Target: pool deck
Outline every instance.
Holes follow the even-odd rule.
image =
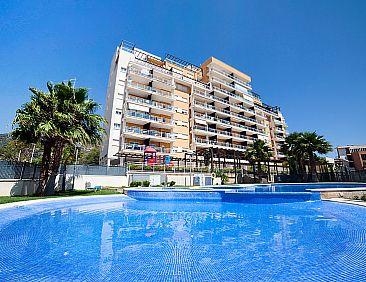
[[[65,197],[49,198],[32,200],[20,201],[11,203],[1,204],[0,206],[0,210],[14,207],[18,207],[25,206],[38,203],[43,203],[60,201],[84,199],[97,198],[119,197],[134,200],[123,194],[113,194],[111,195],[105,195],[85,196],[79,196]]]
[[[361,200],[354,200],[342,198],[331,198],[329,199],[323,199],[323,201],[327,201],[339,203],[349,204],[356,205],[364,207],[366,207],[366,202]]]

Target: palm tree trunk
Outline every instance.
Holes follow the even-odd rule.
[[[58,140],[55,145],[51,159],[51,174],[47,183],[46,188],[46,195],[53,195],[55,190],[56,182],[56,178],[57,178],[60,165],[62,157],[62,155],[65,144],[62,140]]]
[[[51,173],[51,157],[53,144],[50,142],[48,142],[44,144],[44,149],[43,151],[40,175],[39,185],[35,195],[44,196],[47,182],[49,177]]]
[[[310,173],[311,177],[311,181],[318,181],[318,179],[316,171],[316,164],[314,154],[313,152],[309,152]]]

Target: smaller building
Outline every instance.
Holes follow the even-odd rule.
[[[338,158],[343,160],[348,161],[349,167],[352,170],[362,170],[366,169],[366,145],[348,145],[346,146],[338,146],[337,148]]]

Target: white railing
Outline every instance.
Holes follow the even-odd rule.
[[[156,123],[161,123],[169,125],[174,125],[174,121],[168,118],[161,117],[153,115],[152,115],[142,112],[134,111],[131,110],[127,111],[127,116],[141,119],[145,119],[151,121],[158,122]]]
[[[168,132],[159,131],[155,130],[149,130],[143,129],[136,127],[125,127],[123,131],[125,133],[137,134],[142,135],[147,135],[156,137],[161,138],[175,139],[175,135]]]
[[[143,153],[146,148],[149,147],[153,147],[157,152],[158,153],[169,153],[171,152],[170,148],[162,147],[156,147],[152,145],[144,145],[129,143],[125,144],[122,144],[121,146],[121,150],[128,150],[132,151],[141,152]]]
[[[232,80],[236,81],[239,84],[243,86],[251,89],[252,87],[249,83],[245,82],[238,78],[233,76],[230,74],[223,71],[219,70],[216,68],[210,68],[210,70],[214,71],[223,75],[227,77]]]
[[[176,97],[170,93],[170,92],[152,87],[147,85],[142,84],[135,82],[130,82],[132,81],[128,82],[128,86],[137,89],[142,90],[148,92],[152,94],[157,94],[164,97],[168,98],[173,99]]]
[[[260,133],[260,134],[264,134],[265,132],[262,130],[250,127],[236,123],[225,120],[215,117],[209,116],[205,114],[195,113],[195,117],[203,119],[213,120],[214,121],[228,125],[234,126],[247,130]]]
[[[248,149],[247,148],[247,146],[237,145],[239,144],[233,144],[226,142],[221,142],[212,140],[208,140],[197,138],[196,137],[195,142],[201,144],[205,144],[209,145],[218,146],[230,148],[234,148],[244,150]]]
[[[238,100],[242,101],[251,105],[252,106],[254,106],[254,102],[247,99],[243,97],[221,88],[217,87],[218,86],[213,86],[213,88],[215,91],[219,91],[224,94],[231,96],[237,99]]]
[[[127,101],[139,104],[145,104],[149,106],[164,110],[174,111],[174,107],[173,107],[169,105],[165,104],[150,100],[148,100],[141,98],[137,98],[132,96],[128,96]]]
[[[247,136],[242,134],[234,133],[229,132],[216,129],[210,128],[203,126],[195,125],[194,128],[195,129],[207,132],[210,132],[219,134],[233,137],[237,137],[243,139],[251,140],[255,140],[258,139],[253,137]]]

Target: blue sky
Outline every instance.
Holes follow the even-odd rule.
[[[110,61],[117,45],[123,39],[133,42],[142,49],[163,56],[170,53],[198,65],[211,55],[220,59],[252,76],[254,90],[260,93],[265,103],[280,106],[286,118],[290,132],[295,131],[315,130],[326,137],[334,145],[366,143],[365,117],[366,91],[366,1],[307,0],[301,1],[266,1],[262,0],[242,1],[12,1],[0,1],[0,94],[2,105],[0,112],[0,132],[9,131],[16,109],[30,99],[29,86],[45,89],[46,81],[58,82],[71,78],[77,78],[77,86],[91,88],[90,95],[101,104],[105,103]]]

